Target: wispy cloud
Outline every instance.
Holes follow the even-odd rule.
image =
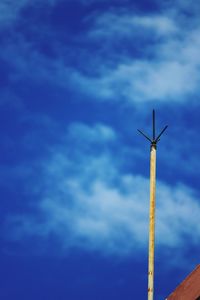
[[[8,63],[12,57],[12,70],[10,74],[10,85],[24,87],[23,83],[50,85],[65,89],[69,86],[75,93],[90,94],[95,99],[110,101],[124,101],[132,104],[145,103],[155,100],[161,102],[184,101],[199,90],[199,67],[200,63],[199,54],[200,39],[198,22],[187,28],[182,28],[180,15],[177,20],[169,9],[161,15],[138,15],[127,12],[110,12],[89,20],[90,28],[77,36],[75,49],[72,45],[63,46],[62,42],[58,41],[56,56],[49,56],[40,51],[37,44],[27,40],[25,35],[18,34],[6,44],[0,55]],[[147,243],[149,181],[134,170],[132,174],[121,166],[122,160],[118,153],[130,153],[130,147],[121,144],[116,133],[112,128],[100,123],[90,126],[80,122],[69,125],[67,137],[62,139],[63,145],[57,145],[49,150],[51,157],[42,162],[40,183],[37,192],[36,215],[10,216],[8,223],[11,227],[12,237],[22,239],[26,236],[35,235],[47,239],[52,233],[63,242],[63,248],[80,247],[97,250],[104,253],[124,254],[134,250],[136,246],[143,249]],[[196,222],[200,210],[198,200],[193,190],[176,182],[172,185],[159,181],[158,186],[157,237],[158,246],[171,248],[178,247],[187,248],[187,237],[195,247],[200,234]],[[81,54],[82,41],[86,57],[91,57],[89,47],[95,43],[95,49],[105,41],[111,40],[110,44],[105,44],[105,49],[108,53],[106,58],[99,52],[88,60],[80,59],[80,66],[72,65],[67,57],[70,51]],[[137,44],[142,48],[140,55],[119,53],[113,48],[110,54],[111,43],[117,39],[121,44],[125,35],[127,43]],[[179,163],[180,167],[187,171],[197,164],[190,157],[191,166],[183,164],[184,157],[180,158],[174,153],[175,143],[174,147],[163,152],[170,160],[169,164]],[[132,160],[136,161],[143,156],[138,149],[132,150]],[[16,7],[16,14],[29,2],[25,1]],[[195,135],[188,135],[189,145],[185,143],[188,148]],[[143,39],[142,32],[147,39],[152,39],[151,45]],[[28,174],[25,168],[14,173]],[[91,69],[95,64],[95,72]],[[189,226],[183,226],[187,221]],[[119,47],[119,52],[124,49]]]
[[[158,36],[163,36],[171,34],[175,34],[177,30],[175,21],[167,16],[155,15],[154,16],[142,15],[138,16],[133,13],[125,13],[123,11],[115,13],[108,13],[98,16],[94,22],[94,26],[89,33],[89,37],[98,38],[104,38],[117,39],[128,36],[133,38],[134,36],[138,37],[138,34],[144,34],[142,35],[151,34],[158,34]]]
[[[8,223],[11,229],[11,238],[22,240],[28,236],[35,235],[45,240],[52,234],[62,243],[63,251],[72,247],[78,247],[90,250],[95,250],[105,254],[125,255],[146,249],[147,244],[148,218],[148,208],[149,180],[137,174],[121,173],[110,152],[100,146],[104,144],[109,145],[116,136],[112,129],[99,124],[91,128],[81,123],[70,125],[68,138],[69,144],[61,150],[55,150],[52,154],[52,158],[45,163],[43,173],[43,190],[41,198],[37,205],[37,215],[10,216]],[[158,182],[157,199],[157,245],[169,249],[179,248],[181,252],[187,248],[189,239],[190,245],[197,246],[200,235],[200,228],[197,223],[200,212],[200,206],[194,191],[183,185],[178,184],[172,187],[166,183]],[[72,161],[70,157],[70,152],[65,150],[71,146],[74,150],[79,143],[87,143],[85,151],[76,150]],[[96,157],[97,152],[92,150],[95,142],[101,150]],[[80,141],[80,132],[84,139]]]
[[[73,48],[73,43],[66,46],[57,41],[53,47],[54,56],[48,56],[37,47],[36,42],[29,41],[21,34],[16,34],[14,39],[10,39],[1,52],[1,57],[13,68],[9,77],[11,85],[29,78],[31,82],[44,82],[60,88],[69,88],[76,93],[89,94],[96,99],[110,101],[115,101],[123,98],[123,102],[134,103],[154,101],[159,102],[183,102],[199,91],[199,83],[200,77],[199,68],[200,62],[198,53],[200,41],[199,36],[200,29],[195,17],[192,26],[182,26],[180,12],[178,15],[179,5],[173,13],[168,9],[160,14],[143,15],[119,10],[98,15],[95,19],[89,17],[88,29],[73,39],[82,47]],[[79,59],[78,67],[73,65],[69,57],[74,52]],[[87,48],[95,44],[96,55],[91,57],[90,52]],[[24,1],[18,6],[17,11],[24,5],[28,5],[29,1]],[[126,53],[125,48],[133,48],[133,53]],[[53,38],[57,35],[54,31]],[[135,55],[136,51],[141,55]]]
[[[137,102],[146,102],[154,100],[162,102],[174,101],[177,102],[184,101],[199,90],[199,81],[200,77],[199,68],[200,63],[198,53],[200,39],[199,38],[199,26],[194,20],[194,26],[186,27],[182,26],[182,22],[178,13],[172,13],[167,10],[165,14],[161,15],[136,16],[129,13],[109,13],[101,16],[96,20],[96,24],[90,33],[90,36],[100,42],[102,40],[107,44],[109,40],[108,48],[114,43],[127,43],[126,38],[130,39],[129,44],[134,38],[134,44],[139,45],[141,56],[137,57],[131,54],[124,56],[123,53],[118,55],[115,61],[110,55],[111,64],[106,60],[102,61],[104,68],[100,67],[98,76],[94,75],[89,77],[76,71],[74,73],[74,80],[79,84],[82,89],[104,100],[111,100],[123,97],[124,101],[132,103]],[[146,42],[144,39],[145,35],[147,38]]]
[[[145,102],[155,100],[160,102],[169,100],[177,102],[185,100],[188,95],[192,95],[198,88],[199,77],[198,66],[188,61],[184,64],[174,60],[162,61],[155,61],[142,60],[138,61],[132,62],[128,64],[119,64],[114,70],[108,70],[99,78],[88,78],[78,73],[74,73],[74,78],[81,88],[103,100],[108,100],[117,99],[122,98],[130,103]]]

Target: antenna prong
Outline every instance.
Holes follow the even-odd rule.
[[[160,142],[160,138],[161,136],[167,128],[169,126],[167,125],[165,126],[157,137],[156,138],[155,122],[155,111],[153,108],[152,119],[152,126],[153,134],[152,139],[148,137],[145,133],[138,129],[137,129],[141,135],[142,134],[149,142],[150,140],[151,145],[154,145],[154,148],[158,142],[159,140]]]
[[[141,131],[142,130],[137,129],[139,133],[140,132],[147,140],[149,140],[151,143],[152,141],[146,134]]]
[[[155,111],[153,108],[153,142],[155,139]]]
[[[155,142],[158,142],[161,136],[167,128],[168,126],[167,124],[160,133],[156,139]]]

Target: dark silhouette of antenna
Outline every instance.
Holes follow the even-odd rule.
[[[152,139],[150,138],[144,133],[140,130],[138,130],[151,144],[150,165],[150,199],[149,220],[149,246],[148,267],[148,300],[153,300],[154,294],[154,265],[155,233],[155,211],[156,181],[156,146],[161,136],[167,128],[169,126],[165,126],[161,131],[160,133],[156,138],[155,123],[155,112],[153,109],[153,116],[152,129],[153,133],[152,134]]]
[[[156,138],[155,123],[155,110],[153,110],[152,119],[152,139],[148,137],[145,133],[138,129],[138,130],[147,140],[151,142],[151,145],[155,145],[156,147],[156,145],[160,139],[161,136],[167,128],[169,126],[167,125],[165,126],[157,137]]]

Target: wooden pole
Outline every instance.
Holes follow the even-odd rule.
[[[148,267],[148,300],[153,300],[154,296],[154,263],[155,241],[155,203],[156,199],[155,195],[156,191],[156,148],[157,144],[160,140],[161,135],[164,133],[168,126],[166,126],[161,130],[160,134],[156,137],[155,128],[155,112],[153,109],[153,116],[152,120],[153,130],[153,134],[152,138],[151,138],[145,134],[145,133],[138,129],[139,132],[151,143],[150,162],[150,197],[149,218],[149,246]]]
[[[148,300],[153,300],[154,296],[154,261],[155,241],[155,206],[156,178],[156,144],[152,143],[151,145],[150,160],[150,198],[149,219],[149,247],[148,268]]]

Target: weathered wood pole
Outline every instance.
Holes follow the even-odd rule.
[[[153,300],[154,296],[154,262],[155,242],[155,215],[156,187],[156,143],[152,143],[151,145],[150,158],[150,197],[149,218],[149,247],[148,268],[148,300]]]
[[[156,148],[161,136],[167,128],[169,126],[165,126],[157,137],[156,138],[155,127],[155,112],[153,109],[152,121],[153,133],[152,138],[148,137],[145,133],[138,129],[139,132],[151,143],[150,160],[150,197],[149,218],[149,240],[148,273],[148,300],[153,300],[154,296],[154,263],[155,241],[155,219],[156,189]]]

